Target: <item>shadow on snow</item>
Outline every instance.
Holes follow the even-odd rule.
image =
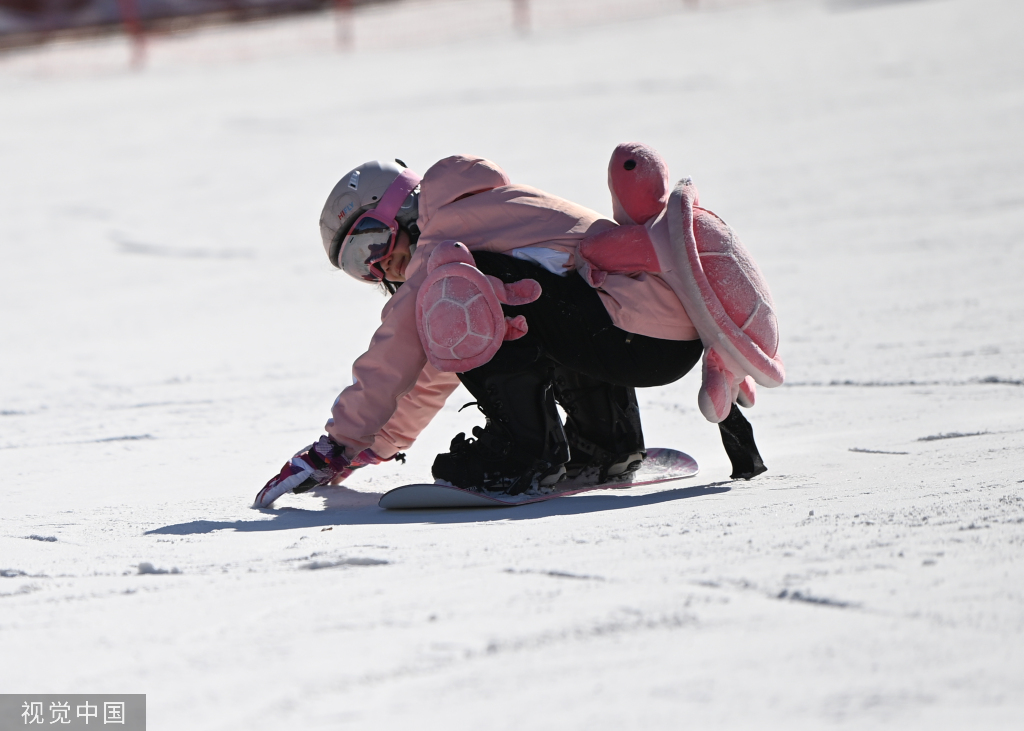
[[[723,493],[731,489],[728,484],[719,482],[640,495],[595,494],[591,493],[513,507],[406,510],[385,510],[378,507],[379,493],[363,493],[339,487],[313,494],[325,498],[324,510],[311,510],[290,507],[258,510],[272,519],[224,521],[199,520],[165,526],[148,531],[144,534],[194,535],[226,530],[244,532],[286,530],[330,526],[383,524],[443,524],[476,523],[504,520],[530,520],[556,516],[566,516],[655,505],[662,503]]]

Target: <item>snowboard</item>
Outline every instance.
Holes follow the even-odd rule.
[[[486,507],[509,507],[535,503],[597,490],[618,489],[649,485],[692,477],[700,471],[695,460],[683,452],[665,448],[647,449],[647,457],[638,471],[620,480],[613,479],[601,484],[594,484],[592,475],[589,481],[585,475],[569,480],[563,480],[548,491],[540,492],[528,492],[516,496],[465,489],[443,484],[411,484],[395,488],[382,495],[378,504],[383,509],[420,509]]]

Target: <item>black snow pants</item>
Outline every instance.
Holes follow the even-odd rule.
[[[472,390],[488,379],[514,373],[531,373],[537,384],[551,383],[555,397],[569,415],[564,429],[574,452],[582,450],[597,461],[612,454],[644,449],[635,388],[665,385],[680,379],[694,367],[703,353],[701,340],[683,341],[665,340],[627,332],[614,325],[598,294],[575,271],[563,277],[551,273],[536,264],[501,254],[473,251],[477,268],[508,283],[525,278],[537,279],[543,290],[538,300],[522,306],[502,306],[506,316],[525,315],[529,333],[517,340],[505,342],[490,362],[459,377]],[[732,477],[748,479],[766,470],[755,443],[752,429],[735,403],[726,419],[719,424],[723,444],[733,466]],[[550,423],[551,415],[545,413],[547,400],[542,394],[519,400],[525,407],[525,423]]]

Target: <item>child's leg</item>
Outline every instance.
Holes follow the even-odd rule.
[[[544,359],[531,358],[530,349],[511,349],[517,357],[509,357],[509,350],[480,367],[459,375],[461,381],[475,398],[477,405],[487,418],[486,426],[473,428],[473,439],[466,439],[465,434],[460,434],[453,440],[448,453],[438,455],[432,467],[433,476],[461,487],[475,487],[517,494],[537,484],[554,484],[565,472],[564,465],[569,458],[569,449],[556,406],[551,380],[552,363]]]
[[[570,461],[566,464],[567,476],[573,477],[592,466],[601,472],[600,479],[623,474],[636,468],[643,460],[645,449],[639,409],[634,388],[606,383],[581,373],[559,366],[555,371],[554,383],[556,398],[566,412],[565,430],[570,450]]]

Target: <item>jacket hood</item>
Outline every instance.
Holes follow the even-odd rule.
[[[422,231],[429,226],[431,218],[440,208],[464,197],[510,184],[510,180],[504,171],[496,164],[484,158],[473,156],[456,155],[438,161],[426,172],[421,182],[418,225]]]

